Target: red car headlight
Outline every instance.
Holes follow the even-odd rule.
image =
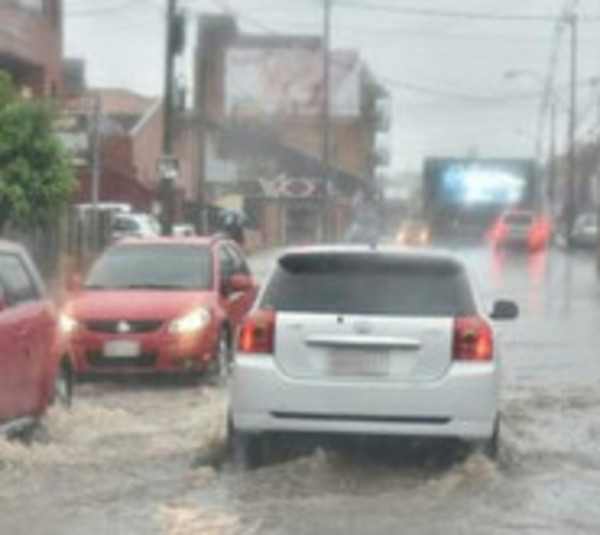
[[[191,334],[199,332],[206,328],[210,323],[212,319],[210,311],[202,306],[189,312],[172,322],[169,328],[170,332],[174,334],[181,335]]]

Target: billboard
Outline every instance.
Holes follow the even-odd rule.
[[[323,69],[323,54],[319,48],[301,48],[296,46],[287,48],[251,48],[241,47],[229,49],[226,56],[225,77],[226,96],[225,101],[226,113],[229,118],[253,119],[318,117],[322,112],[324,104]],[[361,105],[361,63],[357,53],[348,51],[335,51],[331,53],[329,93],[330,113],[333,118],[355,118],[359,116]]]
[[[537,199],[536,170],[534,162],[528,159],[510,159],[430,158],[425,161],[423,192],[423,203],[424,213],[436,238],[447,236],[464,238],[473,237],[479,239],[485,235],[500,213],[510,208],[529,209],[536,209],[538,204]]]
[[[471,209],[500,208],[532,204],[534,191],[534,165],[530,160],[486,159],[477,160],[439,159],[427,162],[426,175],[429,197],[439,207]]]

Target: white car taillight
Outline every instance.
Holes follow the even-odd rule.
[[[258,309],[246,318],[239,332],[238,349],[239,353],[250,353],[271,354],[274,352],[275,338],[275,329],[276,315],[275,311],[266,309]]]
[[[453,350],[453,360],[459,361],[482,362],[487,362],[492,360],[493,356],[493,333],[491,328],[485,319],[478,317],[460,317],[455,319]]]

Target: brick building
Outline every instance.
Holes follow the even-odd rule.
[[[62,23],[62,0],[1,0],[0,5],[0,69],[9,72],[17,85],[24,93],[38,98],[60,96],[62,87],[62,64],[63,46]]]
[[[162,152],[163,108],[161,99],[141,95],[124,88],[88,89],[83,95],[68,101],[67,112],[79,117],[79,129],[88,132],[93,129],[94,107],[98,109],[97,127],[100,137],[100,184],[99,197],[101,201],[131,203],[137,210],[146,211],[153,210],[159,187],[158,161]],[[176,214],[182,217],[185,200],[191,200],[191,179],[190,162],[186,148],[185,131],[181,131],[176,138],[176,151],[180,161],[180,179],[178,183]],[[79,172],[80,186],[77,197],[77,202],[89,202],[91,197],[90,143],[86,136],[87,141],[83,146],[83,156],[80,160]]]
[[[221,198],[242,197],[245,210],[262,231],[268,244],[318,240],[321,234],[320,224],[325,180],[327,175],[329,197],[328,208],[329,226],[339,236],[347,225],[353,199],[362,192],[375,188],[375,169],[384,161],[377,149],[378,132],[385,133],[387,125],[380,104],[388,97],[355,51],[331,51],[331,84],[337,92],[330,92],[330,164],[328,172],[323,167],[322,40],[313,36],[275,36],[247,35],[239,32],[234,18],[227,15],[208,15],[200,17],[197,42],[194,114],[196,119],[198,156],[194,174],[197,180],[196,190],[206,202],[219,203]]]

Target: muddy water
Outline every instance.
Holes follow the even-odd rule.
[[[497,258],[481,251],[466,251],[465,256],[482,279],[486,299],[498,294],[518,299],[524,312],[520,323],[503,327],[505,371],[503,398],[503,440],[500,460],[494,464],[478,453],[460,449],[408,448],[392,443],[370,443],[354,450],[309,452],[253,472],[244,473],[221,461],[227,396],[223,390],[205,385],[91,384],[79,388],[77,403],[70,412],[52,412],[30,446],[0,441],[0,534],[155,534],[178,535],[215,534],[457,533],[599,534],[600,530],[600,383],[600,311],[591,260],[581,256],[570,261],[558,253],[535,261],[525,256]]]

